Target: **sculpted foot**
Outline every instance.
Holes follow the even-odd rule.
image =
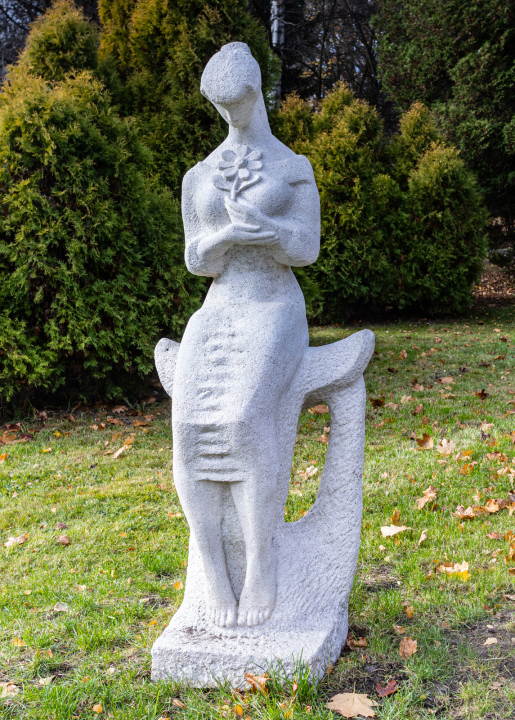
[[[271,561],[266,569],[262,570],[258,573],[247,572],[247,576],[243,590],[240,598],[238,614],[238,625],[243,626],[255,626],[263,623],[270,617],[275,605],[276,589],[276,580],[275,563]]]
[[[209,620],[219,627],[234,627],[236,624],[236,605],[234,602],[232,605],[222,606],[216,606],[210,605],[207,609],[207,613]]]

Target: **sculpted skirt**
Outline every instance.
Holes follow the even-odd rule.
[[[281,411],[281,398],[289,387],[308,344],[308,328],[303,303],[258,302],[246,304],[206,304],[190,319],[180,346],[174,380],[172,412],[174,448],[174,475],[180,474],[182,479],[234,482],[246,480],[267,463],[273,467],[276,441],[276,417]]]

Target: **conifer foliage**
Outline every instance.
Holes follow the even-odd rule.
[[[377,111],[365,102],[356,99],[347,86],[340,84],[323,101],[319,112],[313,114],[306,103],[294,95],[285,101],[278,116],[278,133],[285,142],[311,159],[321,196],[322,214],[322,246],[318,262],[297,274],[306,294],[312,319],[340,321],[362,306],[383,310],[388,306],[398,309],[446,315],[463,311],[471,303],[471,288],[480,271],[485,253],[485,211],[474,179],[454,148],[445,143],[437,131],[428,110],[422,104],[415,104],[401,118],[399,133],[390,138],[386,137]]]
[[[65,383],[85,395],[99,394],[121,395],[135,379],[152,370],[153,346],[161,333],[178,337],[186,319],[199,304],[201,283],[187,273],[182,259],[183,244],[178,203],[167,190],[158,188],[149,177],[152,156],[141,143],[134,123],[119,117],[113,107],[111,97],[97,75],[96,31],[69,1],[60,0],[52,11],[37,21],[18,65],[11,69],[0,98],[0,199],[0,395],[2,404],[30,396],[35,389],[54,390]]]
[[[261,67],[265,97],[274,86],[278,68],[269,49],[264,30],[257,21],[248,14],[243,0],[100,0],[99,7],[103,28],[101,38],[101,56],[117,68],[120,82],[118,101],[124,113],[135,117],[141,136],[154,153],[155,165],[161,180],[176,193],[184,173],[193,165],[207,156],[225,137],[227,129],[215,108],[200,93],[200,77],[209,58],[225,44],[234,41],[246,42]]]

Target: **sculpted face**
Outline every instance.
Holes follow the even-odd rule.
[[[214,105],[222,116],[232,127],[239,128],[245,127],[249,122],[253,112],[258,97],[258,93],[249,87],[247,93],[239,99],[231,102],[216,102],[212,101]]]
[[[232,127],[240,129],[245,127],[249,123],[257,101],[261,94],[261,73],[257,61],[253,58],[247,45],[239,42],[234,42],[223,47],[208,63],[202,76],[200,89],[202,94],[210,100],[224,118]]]

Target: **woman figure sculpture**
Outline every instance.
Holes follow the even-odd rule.
[[[251,626],[263,623],[273,611],[276,593],[276,576],[272,539],[284,505],[277,501],[279,466],[277,420],[283,398],[308,346],[308,332],[303,295],[290,266],[306,266],[318,259],[320,236],[320,210],[318,193],[309,160],[292,152],[271,134],[262,93],[260,69],[246,44],[237,42],[226,45],[209,61],[202,76],[201,93],[210,100],[230,126],[228,137],[208,158],[191,169],[184,178],[182,203],[186,242],[186,264],[191,273],[214,278],[202,308],[190,318],[178,354],[173,387],[174,482],[200,554],[205,577],[207,613],[212,622],[222,627]],[[237,602],[229,577],[222,539],[224,493],[230,490],[245,540],[246,572],[243,589]]]

